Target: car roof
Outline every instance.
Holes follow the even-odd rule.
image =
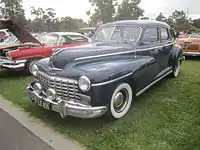
[[[8,31],[8,29],[0,29],[0,31]]]
[[[101,27],[105,26],[114,25],[125,25],[123,24],[130,25],[135,25],[143,27],[154,26],[163,26],[170,27],[168,24],[160,21],[145,20],[124,20],[120,21],[117,21],[101,25],[103,26]]]
[[[82,34],[74,32],[49,32],[45,34],[52,34],[65,35],[82,35]]]

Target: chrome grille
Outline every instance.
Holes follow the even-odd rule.
[[[55,90],[56,90],[57,96],[64,100],[68,101],[71,100],[75,100],[75,101],[80,99],[81,98],[77,95],[78,89],[78,82],[76,80],[65,78],[54,76],[49,75],[43,72],[38,72],[37,77],[37,78],[41,84],[42,84],[44,88],[44,92],[46,92],[47,89],[51,88]]]

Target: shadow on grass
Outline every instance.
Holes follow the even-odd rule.
[[[63,130],[68,127],[75,129],[79,129],[81,128],[85,130],[92,130],[101,129],[103,124],[105,124],[109,123],[103,116],[99,118],[91,119],[84,119],[68,116],[64,119],[61,118],[59,114],[60,113],[52,112],[54,111],[49,111],[45,110],[37,105],[38,104],[32,104],[32,103],[28,105],[23,108],[33,116],[39,118],[53,126],[60,126],[60,129]]]
[[[200,61],[200,56],[186,56],[186,62],[187,60]]]
[[[13,71],[7,70],[3,70],[1,71],[0,72],[0,79],[15,79],[21,77],[27,77],[31,75],[27,75],[25,72],[21,71]]]

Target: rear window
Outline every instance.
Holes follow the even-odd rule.
[[[164,28],[161,28],[161,41],[166,41],[170,38],[169,37],[168,29]]]
[[[3,36],[7,34],[3,31],[0,31],[0,36]]]
[[[146,29],[145,34],[144,32],[143,44],[146,45],[154,44],[159,42],[158,29],[159,28],[148,28],[150,29]]]

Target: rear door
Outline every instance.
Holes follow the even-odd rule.
[[[160,70],[163,71],[168,69],[169,65],[169,59],[171,52],[174,42],[173,44],[173,39],[170,33],[169,34],[169,29],[164,27],[160,28],[160,46],[162,46],[160,53]]]

